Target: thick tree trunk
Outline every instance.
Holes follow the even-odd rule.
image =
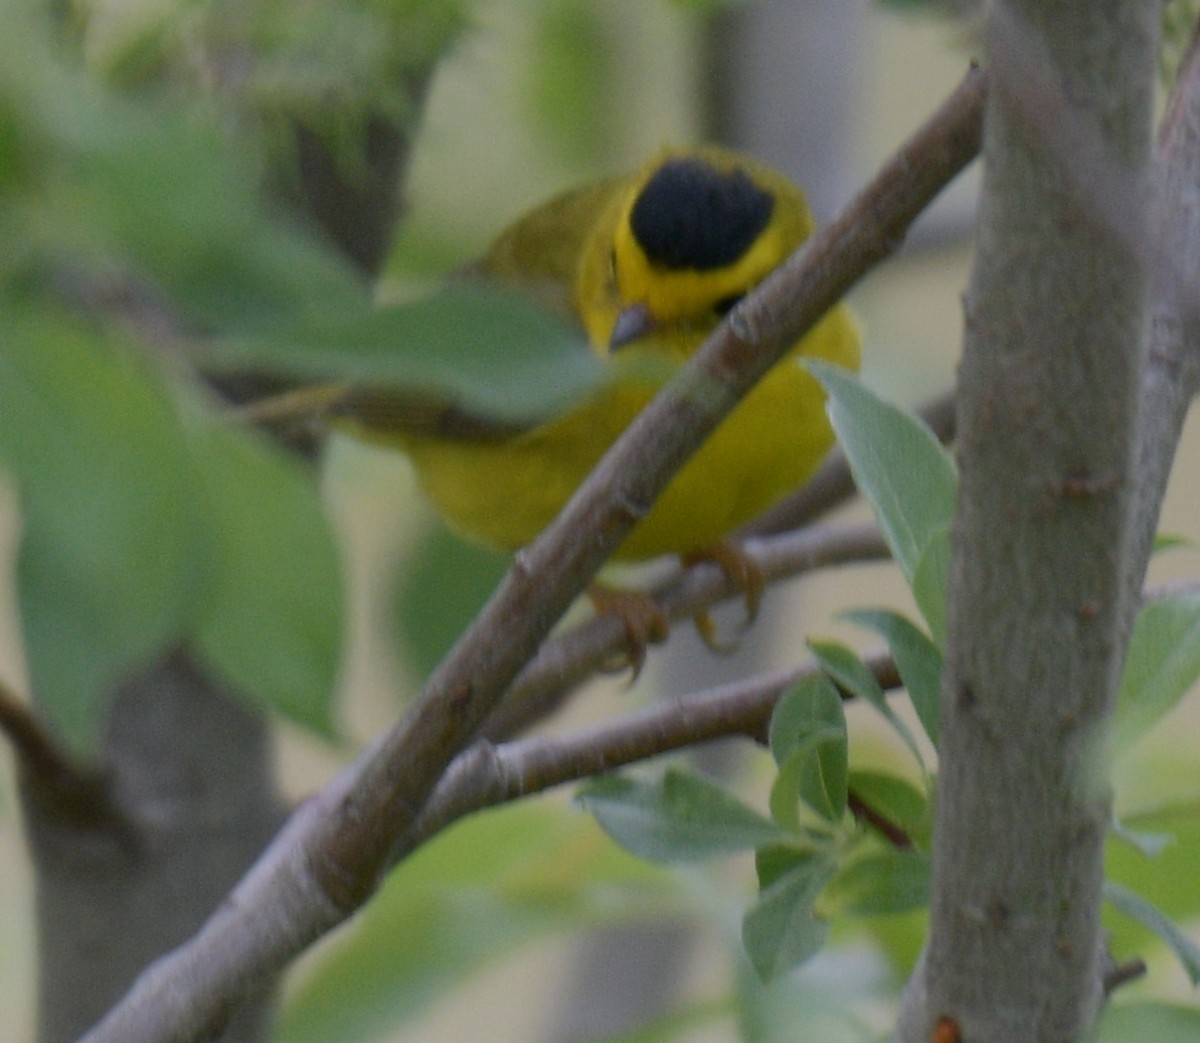
[[[82,1034],[122,995],[148,961],[192,935],[255,859],[282,820],[282,808],[271,785],[272,765],[266,720],[247,711],[200,671],[183,652],[176,652],[120,689],[109,723],[104,748],[109,774],[101,781],[106,799],[101,805],[88,793],[75,800],[28,777],[24,786],[27,832],[37,871],[37,922],[39,957],[39,1043],[68,1043]],[[241,1011],[222,1037],[223,1043],[246,1043],[263,1038],[269,997]]]
[[[1011,0],[992,5],[987,36],[991,87],[985,122],[985,175],[975,271],[966,302],[966,338],[960,390],[961,483],[951,574],[930,942],[908,995],[899,1038],[908,1043],[930,1040],[939,1026],[948,1038],[999,1043],[1085,1039],[1101,1008],[1104,951],[1100,925],[1103,843],[1111,809],[1106,770],[1106,732],[1141,577],[1128,568],[1139,384],[1146,310],[1146,193],[1158,5],[1150,0]]]

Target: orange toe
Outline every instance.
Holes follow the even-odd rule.
[[[631,682],[637,679],[643,667],[648,646],[663,642],[669,634],[670,626],[669,622],[654,600],[641,591],[615,588],[598,583],[594,583],[589,586],[587,593],[597,615],[614,615],[621,621],[626,637],[626,663],[633,671]]]
[[[757,618],[766,584],[766,578],[760,566],[736,545],[729,543],[720,543],[708,548],[685,555],[682,562],[687,565],[709,562],[716,565],[742,594],[747,616],[739,629],[739,633],[751,625]],[[727,654],[736,649],[738,638],[724,639],[718,635],[715,622],[708,612],[702,612],[693,617],[693,622],[700,637],[709,648],[718,653]]]

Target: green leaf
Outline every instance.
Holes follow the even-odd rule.
[[[896,715],[876,677],[857,655],[845,645],[834,642],[809,641],[810,648],[824,669],[837,685],[868,703],[885,718],[909,748],[920,765],[924,766],[922,754],[907,724]]]
[[[744,916],[742,928],[743,943],[752,964],[762,980],[770,981],[802,964],[819,952],[828,938],[829,925],[815,914],[816,899],[835,871],[837,865],[831,857],[817,857],[801,863],[792,871],[778,878],[762,891],[758,901]]]
[[[307,303],[284,303],[260,316],[224,316],[228,339],[212,346],[206,356],[214,369],[257,367],[310,380],[350,382],[439,397],[495,418],[523,420],[542,418],[600,383],[606,370],[578,333],[560,319],[512,292],[484,284],[455,284],[413,303],[374,307],[366,297],[347,301],[330,292],[328,303],[311,312]],[[320,300],[319,286],[309,292]]]
[[[927,855],[921,852],[890,849],[856,859],[839,871],[822,894],[821,907],[832,916],[840,914],[869,917],[902,913],[927,907],[929,900],[930,863]]]
[[[565,807],[540,802],[510,805],[460,822],[416,852],[393,872],[370,904],[330,942],[288,1000],[274,1043],[341,1043],[392,1036],[398,1026],[424,1013],[434,1002],[459,990],[470,975],[510,954],[517,947],[539,937],[614,920],[618,915],[668,915],[677,911],[664,873],[630,857],[603,839],[590,821]]]
[[[745,805],[726,790],[700,776],[677,769],[669,769],[657,780],[645,781],[627,776],[610,776],[596,780],[581,791],[577,799],[592,813],[603,830],[619,844],[641,858],[664,862],[694,860],[730,854],[778,841],[785,836],[778,826]]]
[[[935,532],[919,557],[912,581],[912,591],[916,602],[929,628],[936,647],[943,650],[946,646],[948,578],[952,555],[949,527]]]
[[[1134,1041],[1152,1041],[1156,1043],[1193,1043],[1200,1038],[1200,1009],[1159,1002],[1113,1003],[1105,1009],[1100,1022],[1098,1043],[1130,1043]]]
[[[930,741],[936,748],[939,737],[940,705],[940,686],[943,661],[941,653],[928,636],[904,616],[891,610],[883,609],[876,610],[860,609],[843,613],[843,618],[874,631],[885,639],[917,715]]]
[[[216,560],[196,638],[199,652],[239,693],[282,714],[325,738],[333,737],[331,704],[341,659],[343,622],[342,588],[338,556],[312,474],[262,438],[209,423],[197,426],[191,440],[196,462],[214,515]]]
[[[814,738],[794,752],[780,767],[770,791],[770,810],[776,822],[790,829],[804,829],[804,824],[799,813],[800,804],[812,811],[830,826],[838,826],[846,812],[846,739]]]
[[[767,844],[755,850],[755,867],[759,890],[764,892],[778,880],[813,864],[817,861],[834,857],[836,853],[833,847],[828,844],[820,847],[805,846],[795,842]]]
[[[774,819],[786,828],[804,831],[805,825],[800,814],[801,805],[816,814],[823,824],[836,826],[842,821],[846,806],[846,747],[844,736],[840,741],[833,737],[814,738],[793,752],[780,768],[770,794],[770,806]]]
[[[871,771],[855,770],[850,773],[848,785],[849,791],[876,812],[903,831],[909,839],[920,846],[927,844],[931,830],[931,807],[929,797],[907,781],[894,775]]]
[[[770,808],[774,819],[787,829],[802,829],[800,805],[807,807],[826,823],[837,825],[844,815],[847,795],[848,743],[841,697],[828,678],[821,674],[802,681],[780,699],[773,714],[770,729],[770,745],[780,768],[770,794]]]
[[[68,257],[82,280],[108,278],[114,267],[126,281],[130,270],[168,299],[171,313],[212,338],[205,359],[212,370],[267,371],[310,379],[358,382],[432,394],[500,418],[543,416],[598,384],[606,370],[578,332],[514,293],[462,280],[423,300],[380,307],[347,261],[311,229],[262,203],[261,171],[229,144],[228,130],[198,107],[181,119],[179,112],[139,105],[80,81],[43,50],[14,67],[0,61],[0,96],[10,90],[21,102],[13,109],[24,162],[31,168],[27,189],[7,201],[31,241],[20,274],[36,290]]]
[[[24,322],[11,314],[0,326],[0,458],[17,480],[24,521],[17,568],[20,615],[34,694],[68,744],[85,749],[95,742],[115,686],[182,637],[191,622],[210,558],[206,537],[206,511],[186,445],[169,400],[151,375],[120,349],[51,314],[27,314]]]
[[[912,583],[920,556],[938,531],[947,527],[953,515],[957,478],[951,458],[924,423],[908,412],[881,399],[862,382],[844,370],[822,362],[805,361],[830,397],[830,419],[849,461],[858,488],[872,504],[887,543],[906,578]]]
[[[1113,728],[1114,748],[1119,752],[1126,750],[1178,703],[1200,676],[1200,593],[1184,591],[1166,595],[1149,602],[1141,609],[1134,626],[1118,694]]]
[[[769,745],[777,765],[782,765],[798,748],[807,745],[813,737],[835,737],[845,735],[845,721],[841,695],[824,673],[818,673],[801,681],[788,690],[777,700],[769,726]]]
[[[1177,957],[1193,985],[1200,984],[1200,947],[1154,905],[1132,891],[1112,881],[1106,881],[1104,887],[1105,898],[1122,913],[1140,923],[1161,938]]]

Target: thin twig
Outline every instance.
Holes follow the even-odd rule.
[[[896,850],[907,851],[912,850],[914,846],[912,839],[908,833],[851,789],[847,796],[847,806],[856,819],[865,822],[881,834]]]
[[[79,770],[69,756],[60,748],[27,705],[6,682],[0,679],[0,731],[10,740],[22,772],[31,778],[40,779],[50,783],[75,775]]]
[[[619,719],[554,737],[538,736],[497,745],[482,740],[456,759],[433,794],[415,829],[413,841],[419,844],[466,814],[643,760],[713,740],[738,736],[765,743],[768,722],[777,700],[789,688],[822,670],[809,662],[799,667],[755,676],[622,715]],[[886,690],[901,686],[894,661],[885,652],[864,656],[864,661]]]
[[[118,807],[114,797],[110,773],[102,768],[78,762],[58,743],[11,687],[0,679],[0,733],[8,738],[16,756],[21,783],[28,797],[47,818],[83,826],[110,829],[124,844],[132,844],[136,835],[131,824]]]
[[[1122,986],[1144,977],[1147,972],[1147,966],[1144,960],[1139,958],[1120,964],[1114,964],[1107,969],[1103,978],[1103,990],[1105,995],[1109,996]]]
[[[512,737],[556,711],[573,690],[624,652],[627,638],[620,620],[610,614],[602,614],[559,636],[549,639],[518,677],[500,707],[490,717],[483,734],[494,740]],[[876,527],[866,524],[838,526],[817,526],[768,538],[747,540],[738,549],[760,569],[767,582],[794,577],[823,567],[884,561],[889,553]],[[674,572],[649,593],[669,621],[689,620],[723,600],[740,596],[742,592],[716,565],[702,564]]]

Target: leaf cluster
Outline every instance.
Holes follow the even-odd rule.
[[[379,307],[342,257],[309,229],[264,199],[256,164],[212,107],[169,91],[117,92],[67,56],[53,25],[18,3],[0,13],[0,460],[17,487],[22,523],[18,565],[19,605],[34,698],[62,736],[77,748],[94,745],[115,687],[174,647],[187,646],[255,704],[273,707],[327,736],[333,732],[332,695],[341,657],[342,625],[340,566],[315,484],[301,466],[252,430],[231,423],[208,378],[270,372],[275,380],[365,381],[487,407],[495,415],[534,415],[595,382],[598,368],[561,325],[519,300],[488,290],[456,286],[433,298]]]
[[[812,364],[831,399],[830,414],[860,490],[874,507],[879,524],[924,616],[924,626],[888,609],[857,609],[845,616],[882,637],[889,647],[924,735],[914,736],[865,663],[848,646],[815,640],[808,644],[822,670],[779,699],[770,722],[769,745],[775,772],[765,817],[714,782],[674,767],[654,778],[608,777],[586,786],[580,797],[609,835],[640,857],[669,862],[754,850],[760,896],[743,917],[742,937],[752,964],[765,980],[787,973],[822,950],[838,917],[879,918],[924,908],[928,901],[933,779],[924,751],[936,747],[939,734],[939,690],[945,629],[945,571],[956,478],[950,457],[917,418],[879,398],[858,380],[831,367]],[[1118,700],[1112,749],[1122,757],[1146,731],[1174,708],[1200,676],[1200,646],[1194,629],[1200,621],[1200,602],[1190,588],[1149,599],[1137,620]],[[851,764],[843,703],[854,697],[880,712],[917,766],[920,783],[873,766]],[[1105,892],[1114,909],[1166,943],[1195,982],[1200,951],[1166,913],[1115,880]],[[1136,860],[1156,857],[1194,833],[1181,809],[1175,808],[1170,823],[1184,832],[1142,834],[1116,823],[1113,834],[1139,853],[1112,863],[1127,880],[1144,879],[1147,868]],[[1176,889],[1156,888],[1176,916],[1193,916],[1199,905]],[[1118,931],[1121,946],[1135,940],[1126,927]],[[1162,1007],[1148,1006],[1146,1018],[1165,1017]],[[1154,814],[1139,817],[1139,823],[1164,822]]]

